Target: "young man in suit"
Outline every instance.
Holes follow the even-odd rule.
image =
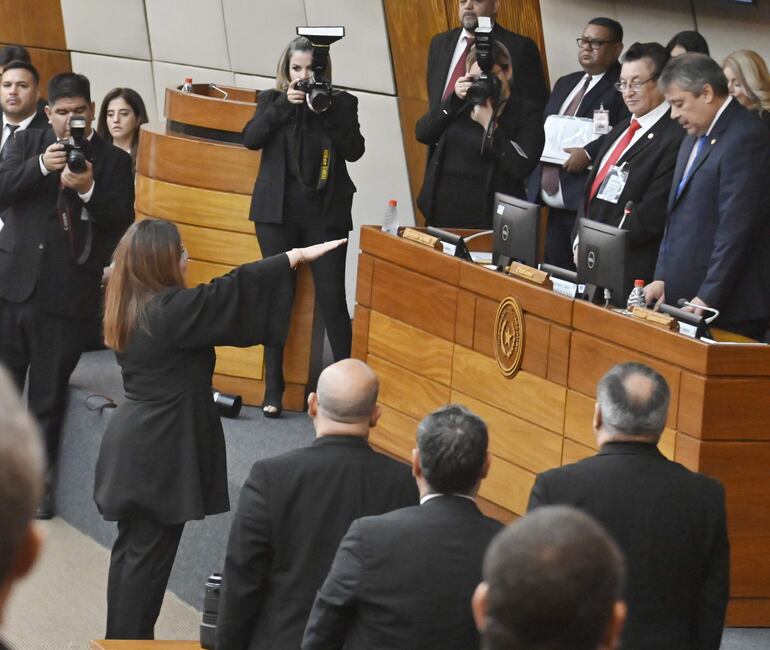
[[[477,587],[472,601],[474,618],[481,633],[483,650],[508,650],[512,648],[547,648],[551,650],[603,650],[618,648],[626,611],[622,596],[625,574],[624,559],[618,547],[605,530],[591,517],[573,508],[565,506],[548,506],[537,510],[511,524],[492,541],[484,559],[484,581]]]
[[[302,645],[304,650],[342,648],[350,650],[366,650],[372,648],[440,648],[444,650],[467,650],[479,647],[479,638],[471,613],[470,602],[474,590],[480,580],[483,555],[491,539],[502,527],[500,523],[483,515],[474,501],[481,481],[486,477],[490,462],[487,446],[488,436],[485,422],[464,407],[450,404],[427,416],[418,426],[417,445],[412,457],[412,470],[420,491],[420,505],[375,517],[366,517],[353,522],[341,543],[326,579],[318,593],[309,618]]]
[[[585,146],[586,158],[594,161],[593,169],[588,175],[585,198],[578,209],[578,220],[573,231],[573,249],[576,253],[579,219],[583,217],[618,227],[623,219],[625,206],[631,200],[635,205],[622,226],[630,232],[630,280],[641,279],[646,283],[652,281],[659,248],[665,227],[668,201],[677,153],[685,132],[670,116],[670,108],[656,83],[669,57],[664,47],[657,43],[635,43],[626,51],[617,87],[632,116],[616,125],[610,133]],[[606,189],[613,180],[622,179],[619,191],[611,192]]]
[[[599,448],[598,454],[576,463],[550,470],[538,476],[531,492],[528,510],[552,504],[572,505],[592,515],[614,538],[627,559],[628,581],[625,594],[629,614],[621,646],[627,650],[656,650],[660,648],[719,650],[729,592],[729,545],[727,536],[724,489],[719,482],[666,459],[656,446],[665,426],[671,394],[665,380],[655,371],[639,363],[626,363],[611,368],[599,382],[593,424]]]
[[[578,60],[581,70],[562,77],[556,82],[544,112],[544,118],[553,115],[565,115],[593,119],[595,111],[606,110],[610,126],[614,126],[629,114],[614,85],[618,80],[621,66],[618,59],[623,49],[623,28],[617,21],[602,16],[589,21],[578,40]],[[574,268],[572,254],[572,232],[579,207],[584,198],[587,162],[579,149],[570,149],[570,157],[560,166],[548,163],[541,163],[530,177],[528,187],[528,200],[549,206],[545,250],[545,262],[569,269]]]
[[[378,380],[370,368],[359,360],[347,359],[326,368],[319,377],[317,392],[309,395],[308,410],[318,436],[312,445],[255,463],[241,493],[230,534],[225,565],[217,628],[217,647],[238,650],[298,648],[316,592],[323,582],[339,543],[351,522],[358,517],[378,514],[417,503],[418,494],[407,465],[372,450],[367,441],[370,428],[376,425],[381,410],[377,404]]]
[[[668,221],[660,249],[653,282],[644,288],[647,302],[663,301],[674,306],[682,298],[696,306],[687,308],[700,314],[702,306],[720,310],[715,326],[759,340],[763,338],[770,315],[770,264],[767,253],[770,243],[769,193],[767,180],[770,173],[770,134],[765,126],[729,95],[727,81],[719,65],[706,55],[690,53],[672,59],[662,73],[659,84],[672,108],[671,116],[685,128],[688,134],[680,148],[668,203]]]
[[[0,153],[14,134],[28,128],[33,129],[45,129],[49,126],[47,117],[37,112],[37,102],[39,98],[39,74],[35,67],[30,63],[22,61],[12,61],[4,66],[0,80],[0,106],[3,112],[2,129],[2,139],[0,143]]]
[[[42,542],[41,533],[32,521],[43,490],[44,457],[42,445],[35,424],[20,402],[18,395],[4,369],[0,368],[0,622],[3,617],[3,611],[15,583],[24,577],[35,564]],[[5,650],[6,646],[0,637],[0,650]]]
[[[88,79],[81,75],[63,72],[50,80],[48,87],[49,105],[45,108],[53,129],[22,131],[6,147],[0,167],[0,205],[9,207],[4,213],[5,223],[0,233],[0,360],[7,365],[21,390],[29,369],[28,402],[45,435],[49,475],[38,517],[49,518],[53,515],[52,487],[69,378],[77,363],[100,304],[100,286],[103,268],[108,265],[116,243],[133,220],[134,185],[131,158],[127,153],[101,140],[91,129],[94,111]],[[70,137],[70,120],[75,116],[85,118],[86,158],[85,171],[75,172],[69,167],[67,151],[59,140]]]

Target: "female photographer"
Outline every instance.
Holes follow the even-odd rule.
[[[149,122],[144,102],[139,94],[131,88],[118,88],[110,90],[104,98],[100,109],[97,127],[97,132],[106,142],[110,142],[131,154],[135,166],[141,125]]]
[[[108,579],[107,638],[153,639],[154,628],[185,522],[229,510],[225,443],[221,423],[212,396],[212,378],[215,362],[214,345],[248,346],[260,343],[280,344],[286,336],[285,322],[290,310],[291,269],[304,260],[310,262],[344,243],[344,239],[301,248],[238,267],[226,275],[191,289],[184,288],[187,255],[174,224],[150,218],[131,225],[114,253],[114,269],[107,286],[104,321],[105,343],[115,350],[122,372],[126,400],[115,410],[103,438],[96,467],[94,499],[104,519],[118,522],[118,536],[113,546]]]
[[[364,154],[364,139],[360,132],[357,114],[357,98],[345,92],[333,92],[329,109],[319,113],[310,108],[301,83],[312,79],[313,46],[305,37],[297,37],[289,43],[279,60],[276,78],[276,89],[260,92],[255,115],[243,130],[243,143],[248,149],[262,150],[259,174],[254,187],[250,212],[263,256],[270,256],[297,246],[305,246],[331,239],[346,237],[352,226],[351,207],[355,187],[348,174],[345,161],[356,161]],[[317,303],[320,308],[335,361],[350,356],[351,326],[344,285],[346,246],[342,246],[311,264]],[[281,416],[283,390],[283,345],[265,346],[265,394],[262,413],[267,417]],[[325,78],[330,79],[328,63]]]
[[[525,198],[525,180],[537,165],[544,145],[542,110],[534,103],[518,94],[512,82],[512,69],[510,56],[504,45],[496,41],[492,45],[492,68],[489,81],[497,90],[478,105],[470,103],[467,96],[481,72],[476,59],[476,47],[471,49],[466,62],[467,75],[457,80],[454,92],[437,109],[429,111],[416,123],[416,140],[430,146],[431,151],[422,188],[417,202],[429,225],[469,228],[491,228],[494,193],[499,192]]]

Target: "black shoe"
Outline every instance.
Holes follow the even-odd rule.
[[[280,392],[266,392],[263,402],[262,409],[264,417],[273,419],[278,418],[281,416],[283,410],[282,405],[282,391]]]
[[[35,518],[39,520],[50,520],[54,515],[54,505],[53,490],[50,486],[46,485],[45,491],[35,514]]]

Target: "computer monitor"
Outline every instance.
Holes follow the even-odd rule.
[[[629,247],[628,232],[608,225],[587,219],[581,219],[579,233],[577,274],[579,283],[611,291],[610,303],[617,307],[625,307],[632,287],[632,282],[628,268]],[[595,293],[595,302],[604,302],[603,292],[598,289]]]
[[[466,260],[472,260],[469,250],[463,237],[454,233],[438,228],[429,226],[427,229],[427,233],[437,238],[444,243],[454,247],[454,256]]]
[[[493,263],[501,270],[509,266],[513,260],[531,267],[537,268],[538,239],[540,220],[540,206],[517,198],[500,193],[496,193],[494,203],[493,226]]]

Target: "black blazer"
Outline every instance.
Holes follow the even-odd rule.
[[[33,118],[25,130],[43,130],[49,128],[50,126],[46,113],[36,112]],[[6,149],[7,151],[8,146],[15,136],[23,132],[23,130],[16,130],[8,139],[0,154],[0,162],[4,159]]]
[[[610,124],[614,126],[627,117],[629,113],[620,93],[613,86],[618,80],[621,68],[620,62],[616,62],[606,71],[604,75],[584,97],[576,113],[576,117],[593,118],[593,112],[603,106],[609,113]],[[588,172],[580,174],[568,173],[562,168],[559,173],[565,209],[577,211],[584,200],[585,184]],[[560,78],[555,84],[551,95],[544,109],[544,118],[558,114],[561,106],[574,88],[586,73],[580,70]],[[542,167],[540,163],[529,179],[528,188],[528,200],[541,204],[541,187]]]
[[[628,576],[625,597],[628,607],[628,620],[625,627],[622,647],[626,650],[719,650],[729,590],[729,545],[727,536],[724,489],[718,481],[693,472],[665,458],[653,444],[632,442],[615,442],[603,445],[598,454],[574,464],[550,470],[537,477],[530,496],[528,511],[543,505],[568,504],[583,510],[596,518],[615,539],[626,556]]]
[[[316,439],[310,446],[255,463],[243,488],[230,532],[217,625],[217,646],[229,650],[286,649],[299,648],[306,621],[316,593],[327,573],[338,545],[352,521],[361,516],[378,514],[419,502],[417,489],[408,466],[372,450],[364,439],[346,435],[329,435]]]
[[[542,109],[548,97],[548,89],[546,84],[539,52],[534,42],[530,38],[507,30],[495,23],[492,33],[493,39],[500,41],[508,50],[512,59],[514,88],[519,95],[529,100]],[[442,102],[442,97],[451,62],[462,28],[458,28],[435,35],[430,44],[427,71],[427,82],[429,101],[429,110],[438,110]]]
[[[421,505],[355,521],[342,541],[328,575],[315,600],[302,643],[302,650],[342,648],[349,650],[368,650],[389,648],[414,649],[470,650],[479,647],[480,640],[471,615],[471,597],[480,580],[483,557],[489,542],[502,527],[501,523],[483,515],[472,501],[462,497],[445,495],[436,497]]]
[[[733,99],[715,125],[705,145],[706,149],[698,159],[680,196],[675,196],[695,140],[694,136],[685,137],[680,148],[668,203],[668,220],[655,271],[655,279],[665,280],[665,301],[674,306],[680,298],[691,299],[696,296],[722,312],[716,323],[728,324],[767,318],[770,314],[770,224],[768,210],[770,163],[770,132],[754,115]]]
[[[345,161],[355,162],[363,155],[365,146],[358,121],[356,97],[346,92],[334,92],[330,109],[319,115],[313,114],[307,107],[290,104],[285,93],[273,89],[263,91],[259,95],[255,115],[243,129],[243,143],[249,149],[262,150],[259,172],[253,191],[249,219],[259,223],[282,223],[288,159],[287,154],[287,133],[294,128],[299,110],[304,112],[307,119],[329,136],[333,150],[333,164],[327,185],[324,189],[324,212],[325,228],[348,231],[352,229],[352,198],[356,189],[348,173]]]
[[[616,164],[625,164],[624,170],[628,172],[628,180],[616,204],[594,197],[587,206],[582,202],[577,217],[585,217],[617,227],[622,219],[625,205],[629,200],[634,202],[633,210],[624,223],[624,228],[630,232],[630,280],[641,279],[648,283],[652,281],[659,248],[665,227],[667,212],[667,203],[679,147],[686,133],[677,121],[670,119],[670,109],[632,146],[625,151]],[[586,181],[585,194],[587,201],[593,183],[599,171],[603,157],[630,124],[631,117],[621,122],[608,134],[589,144],[586,149],[594,163]],[[574,227],[573,238],[577,235],[579,220]]]
[[[75,318],[94,317],[98,312],[100,301],[100,287],[103,267],[108,265],[115,246],[134,218],[134,185],[131,156],[93,134],[91,149],[93,157],[95,189],[90,201],[84,205],[92,222],[93,242],[90,256],[81,267],[73,259],[64,233],[55,214],[60,174],[54,172],[44,176],[40,170],[39,157],[56,139],[53,129],[37,130],[27,129],[14,135],[14,139],[4,149],[4,157],[0,167],[0,205],[10,207],[3,214],[5,223],[0,233],[0,298],[17,303],[23,302],[37,289],[41,307],[47,312]]]

